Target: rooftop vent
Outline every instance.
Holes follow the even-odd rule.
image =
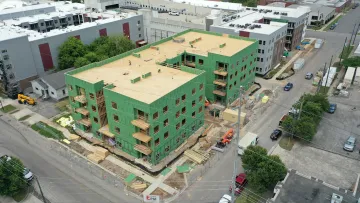
[[[332,194],[331,202],[334,203],[342,203],[343,199],[343,197],[335,193]]]
[[[235,26],[235,24],[231,24],[228,26],[233,27]]]
[[[141,80],[141,78],[139,77],[137,77],[131,80],[132,85],[133,84]]]
[[[185,40],[185,38],[179,37],[175,37],[177,38],[173,38],[173,42],[178,43],[183,43]]]

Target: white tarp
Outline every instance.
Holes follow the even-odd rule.
[[[323,40],[321,39],[317,39],[315,44],[315,48],[320,48],[322,46],[323,42]]]
[[[293,69],[296,71],[302,69],[304,67],[305,59],[304,58],[300,58],[295,61]]]
[[[360,56],[360,42],[354,53],[355,56]]]
[[[330,87],[330,85],[331,85],[336,73],[336,69],[338,68],[335,67],[330,67],[330,69],[327,69],[326,73],[322,80],[322,84],[321,85],[323,86]]]
[[[351,84],[351,82],[353,78],[355,72],[355,68],[353,67],[348,67],[344,78],[344,82],[350,84]]]

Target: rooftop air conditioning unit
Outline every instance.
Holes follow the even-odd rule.
[[[332,194],[331,203],[342,203],[343,199],[343,197],[335,193]]]

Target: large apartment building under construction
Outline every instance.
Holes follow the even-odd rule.
[[[256,40],[201,31],[189,30],[171,37],[100,62],[91,64],[69,72],[65,76],[69,94],[73,117],[76,121],[77,129],[87,132],[91,132],[93,136],[101,140],[107,145],[123,151],[135,158],[141,159],[153,165],[157,164],[176,149],[204,124],[204,102],[206,97],[209,101],[227,104],[233,101],[238,95],[240,85],[246,89],[252,85],[254,80],[258,44]]]

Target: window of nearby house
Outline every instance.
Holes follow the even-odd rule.
[[[54,92],[51,91],[51,94],[54,95]]]
[[[114,102],[112,102],[112,108],[117,109],[117,104]]]
[[[195,118],[196,113],[195,110],[192,114],[192,117]]]
[[[229,88],[230,91],[232,89],[232,85],[230,85]]]
[[[39,90],[37,87],[34,89]]]
[[[237,82],[236,80],[234,83],[234,86],[236,86]]]
[[[140,23],[140,21],[138,21],[138,26]]]
[[[143,37],[141,36],[143,35],[139,34],[139,38]]]
[[[164,114],[167,113],[168,109],[168,106],[166,106],[163,108],[163,112]]]
[[[184,133],[181,135],[184,140],[186,138],[186,134]]]
[[[91,108],[92,108],[92,111],[96,112],[96,108],[93,104]]]
[[[180,127],[180,123],[176,124],[176,129],[177,131]]]
[[[163,124],[165,126],[163,127],[168,126],[169,121],[168,120],[169,119],[164,120]]]
[[[176,113],[176,117],[177,119],[180,115],[180,111],[177,111]]]
[[[196,89],[194,87],[192,90],[192,91],[193,96],[196,92]]]
[[[157,161],[160,157],[160,153],[157,153],[155,158],[156,158]]]
[[[169,136],[169,132],[165,132],[164,135],[164,139],[167,139]]]
[[[160,139],[158,137],[155,141],[155,146],[159,145],[160,143]]]
[[[70,99],[72,102],[76,102],[75,101],[74,97],[70,97]]]
[[[118,116],[114,114],[113,117],[114,121],[118,122],[119,121],[119,117]]]
[[[90,99],[94,99],[94,94],[92,93],[88,94],[90,95]]]
[[[192,102],[192,106],[193,108],[196,104],[196,101],[194,99]]]
[[[199,64],[202,65],[203,65],[203,59],[199,59]]]
[[[180,138],[179,136],[176,140],[176,143],[179,143],[180,142]]]
[[[72,85],[68,85],[68,88],[70,91],[74,89],[73,88]]]
[[[259,40],[259,44],[261,45],[262,44],[262,40]]]
[[[186,107],[183,107],[182,110],[182,114],[186,113]]]
[[[199,101],[200,103],[203,99],[203,96],[201,96],[203,95],[199,96]]]
[[[141,31],[141,27],[140,28],[139,26],[138,31]]]
[[[119,127],[115,127],[115,132],[119,134],[120,134],[120,128]]]
[[[263,45],[267,44],[266,43],[266,41],[263,41]]]
[[[201,106],[198,111],[200,114],[202,111],[202,106]]]
[[[95,123],[98,123],[98,119],[99,118],[95,117],[93,119]]]
[[[170,150],[170,146],[166,146],[165,148],[165,152],[169,152]]]
[[[153,120],[156,120],[158,117],[158,112],[157,112],[153,114]]]
[[[202,84],[200,84],[199,89],[202,90],[204,85]]]
[[[180,101],[180,99],[178,97],[176,100],[176,105],[179,105]]]
[[[63,95],[67,94],[66,93],[66,91],[64,90],[62,90]]]
[[[182,101],[185,101],[186,97],[186,95],[185,93],[182,97]]]
[[[157,127],[154,127],[154,134],[158,133],[159,131],[159,126],[155,126]]]
[[[236,71],[235,74],[236,77],[238,75],[238,71]]]
[[[183,119],[182,121],[182,125],[185,125],[186,123],[186,119]]]
[[[257,57],[257,61],[261,60],[260,59],[260,57]]]

